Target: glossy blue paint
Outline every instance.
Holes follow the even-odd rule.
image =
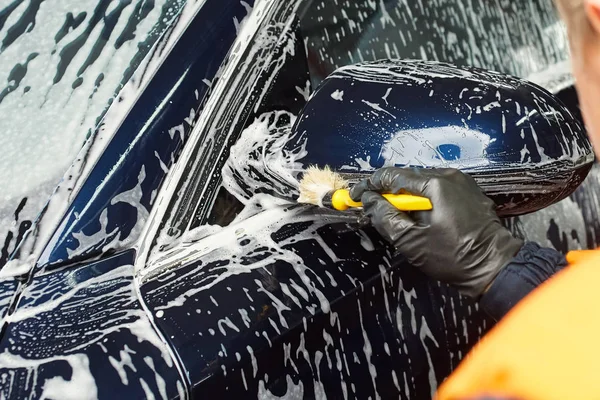
[[[204,80],[212,81],[237,35],[234,19],[241,20],[246,15],[247,7],[238,0],[207,0],[191,24],[162,65],[117,132],[68,210],[59,230],[38,262],[38,268],[50,269],[66,263],[100,254],[105,246],[110,243],[135,240],[132,234],[137,225],[145,222],[144,216],[152,208],[153,194],[160,186],[166,175],[160,163],[170,167],[176,159],[196,119],[200,102],[209,90]],[[140,198],[114,202],[118,195],[133,190],[137,185],[140,190]],[[167,131],[181,124],[189,117],[191,124],[184,124],[184,133],[175,132],[172,136]],[[98,237],[84,243],[80,242],[81,235]]]
[[[99,262],[35,277],[23,291],[16,310],[11,316],[0,342],[0,397],[7,398],[51,397],[63,396],[77,398],[80,393],[92,398],[95,393],[98,398],[145,398],[150,393],[174,399],[186,385],[180,379],[179,374],[166,346],[155,332],[147,315],[139,303],[135,288],[133,264],[135,253],[131,250]],[[121,364],[120,368],[106,368]]]
[[[440,154],[435,156],[441,160],[453,161],[457,161],[461,159],[461,149],[459,145],[455,144],[442,144],[437,146],[436,153]]]

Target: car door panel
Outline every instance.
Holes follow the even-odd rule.
[[[474,303],[460,297],[454,290],[432,282],[400,258],[391,257],[390,250],[375,232],[358,228],[354,214],[342,215],[309,207],[287,211],[293,214],[266,226],[254,226],[257,220],[243,221],[223,229],[237,240],[234,244],[220,237],[217,241],[227,243],[211,249],[204,258],[201,254],[207,245],[201,241],[194,244],[179,266],[168,268],[144,282],[141,289],[144,299],[157,318],[157,323],[178,353],[191,380],[194,396],[243,396],[253,393],[281,395],[295,389],[310,398],[323,396],[361,398],[387,396],[418,398],[428,395],[455,366],[470,347],[490,324]],[[470,315],[468,323],[461,316]]]

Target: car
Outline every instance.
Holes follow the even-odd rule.
[[[338,156],[324,159],[357,178],[384,164],[374,156],[384,143],[357,142],[375,147],[366,153],[334,148],[332,130],[312,131],[310,138],[300,128],[320,92],[331,102],[316,108],[323,128],[338,117],[328,111],[349,95],[326,89],[341,67],[385,58],[424,59],[496,70],[543,84],[554,96],[532,84],[501,74],[494,75],[518,84],[525,99],[534,93],[553,103],[574,130],[581,162],[561,166],[558,184],[551,179],[535,186],[543,201],[516,212],[509,199],[497,198],[511,216],[504,222],[517,235],[562,250],[597,247],[598,173],[595,166],[576,192],[567,197],[591,166],[591,147],[584,140],[568,64],[566,36],[550,1],[496,2],[463,1],[430,5],[394,0],[342,2],[336,0],[264,1],[207,0],[187,3],[173,11],[174,21],[157,38],[101,119],[46,204],[31,222],[17,220],[0,275],[0,391],[5,398],[228,398],[233,396],[268,398],[428,398],[492,324],[475,301],[462,296],[452,287],[430,280],[396,254],[372,228],[358,226],[356,214],[295,204],[294,181],[307,162],[323,163],[315,154]],[[541,165],[540,149],[521,160],[527,166]],[[407,67],[446,68],[445,64],[422,64],[412,60]],[[435,83],[440,96],[451,89],[441,79]],[[556,129],[539,135],[540,140],[559,136]],[[385,116],[383,98],[373,110]],[[548,151],[546,162],[561,158]],[[496,122],[496,135],[502,132],[502,122]]]

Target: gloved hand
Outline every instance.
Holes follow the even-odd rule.
[[[519,251],[523,244],[521,240],[514,238],[508,230],[504,228],[495,212],[495,203],[484,195],[472,177],[454,169],[425,169],[385,168],[377,171],[369,178],[351,188],[350,195],[354,201],[362,201],[365,213],[377,231],[416,267],[432,278],[454,285],[464,294],[473,297],[479,297],[499,273]],[[378,193],[398,193],[402,191],[430,198],[434,210],[408,213],[400,212]]]

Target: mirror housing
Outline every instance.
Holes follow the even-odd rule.
[[[379,168],[389,166],[426,168],[437,167],[453,167],[472,175],[486,194],[496,202],[499,216],[510,216],[526,214],[548,206],[570,195],[585,178],[594,161],[593,151],[582,124],[555,96],[533,83],[511,76],[475,68],[462,68],[442,63],[407,60],[384,60],[341,67],[326,78],[312,95],[291,130],[299,133],[305,142],[306,155],[302,160],[303,165],[330,166],[354,183]]]

